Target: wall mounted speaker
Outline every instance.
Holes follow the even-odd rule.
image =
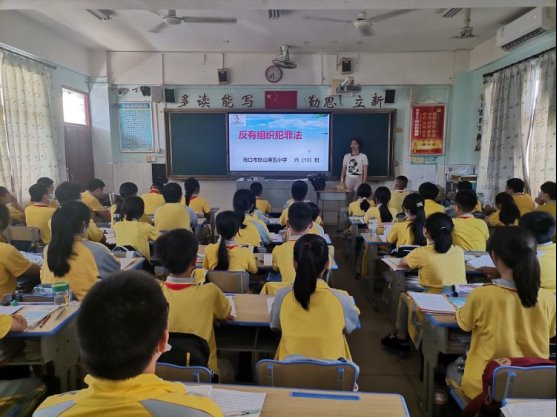
[[[165,102],[168,103],[175,103],[176,101],[175,94],[175,90],[173,89],[167,88],[164,90],[164,94]]]
[[[166,164],[162,164],[154,163],[152,165],[151,163],[152,171],[152,183],[156,184],[160,184],[163,185],[167,183],[166,170]]]
[[[341,59],[341,73],[344,74],[351,74],[353,71],[353,60],[352,58],[348,58],[344,57],[342,58]]]
[[[217,69],[217,72],[219,84],[229,84],[230,82],[230,70],[227,68],[219,68],[221,69]]]
[[[395,90],[389,89],[387,90],[385,90],[385,101],[384,99],[385,104],[394,104],[395,102]]]

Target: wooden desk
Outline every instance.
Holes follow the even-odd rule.
[[[359,235],[360,230],[367,230],[366,224],[364,223],[363,216],[347,216],[347,224],[349,225],[350,233],[350,248],[349,248],[351,263],[356,266],[357,257],[356,250],[356,240]]]
[[[385,236],[381,235],[372,235],[369,233],[361,233],[361,236],[367,246],[367,265],[368,269],[367,282],[368,286],[367,297],[371,305],[377,310],[377,303],[373,300],[374,294],[376,271],[376,264],[378,257],[378,251],[379,247],[389,247],[392,245],[386,241]]]

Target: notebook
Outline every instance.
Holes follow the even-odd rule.
[[[444,295],[438,294],[433,294],[412,292],[408,292],[408,295],[411,296],[417,306],[421,311],[426,312],[437,314],[455,314],[456,310],[455,306],[449,302],[448,298]]]
[[[494,265],[493,261],[489,255],[483,255],[467,262],[468,265],[476,269],[478,269],[484,267],[488,267],[495,268],[495,263]]]

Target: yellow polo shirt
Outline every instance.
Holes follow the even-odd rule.
[[[250,214],[248,213],[245,214],[245,221],[248,222],[252,222],[256,224],[256,228],[257,228],[260,235],[261,240],[265,239],[270,242],[272,240],[271,237],[270,233],[267,226],[264,221],[261,220],[255,213]],[[265,235],[265,237],[263,236],[261,235]]]
[[[163,293],[169,304],[169,331],[173,332],[194,334],[206,340],[210,347],[209,368],[218,374],[217,357],[217,347],[214,334],[213,321],[226,319],[230,315],[231,305],[222,291],[213,283],[196,286],[194,278],[182,278],[168,277],[163,286]]]
[[[364,221],[366,224],[369,223],[370,218],[376,217],[378,225],[382,225],[381,215],[379,210],[379,206],[377,207],[372,207],[365,213],[364,217]],[[395,222],[397,213],[396,209],[392,208],[393,207],[388,207],[391,214],[393,218],[390,222]]]
[[[434,288],[441,288],[453,285],[462,285],[467,283],[465,266],[464,251],[459,247],[454,245],[445,253],[440,253],[436,252],[433,244],[413,249],[405,258],[411,269],[418,269],[419,279],[420,284],[425,287]]]
[[[387,242],[394,244],[397,247],[409,245],[414,245],[414,236],[412,230],[410,226],[411,222],[407,220],[399,223],[394,223],[387,238]]]
[[[113,228],[115,233],[116,241],[116,245],[123,246],[129,245],[133,247],[145,257],[149,262],[150,258],[150,253],[149,240],[156,240],[159,234],[153,226],[144,222],[123,220],[115,223]]]
[[[0,243],[0,298],[4,295],[13,293],[16,288],[16,279],[27,271],[33,264],[22,255],[16,248],[9,244],[5,243]]]
[[[81,196],[82,202],[88,206],[92,213],[106,210],[101,204],[99,200],[93,195],[88,191],[84,191],[86,192],[81,193]]]
[[[260,197],[256,197],[256,209],[262,212],[263,213],[270,213],[272,210],[272,206],[269,201]]]
[[[481,203],[480,202],[479,200],[473,211],[475,213],[481,213],[483,212]]]
[[[370,205],[370,207],[375,207],[375,203],[371,199],[359,198],[359,199],[349,204],[347,211],[349,216],[364,216],[365,212],[360,208],[360,204],[364,201],[362,200],[367,200]]]
[[[545,289],[540,289],[535,307],[524,308],[515,289],[504,287],[499,285],[487,285],[474,289],[470,294],[466,302],[457,312],[456,317],[459,326],[463,331],[472,332],[470,351],[467,356],[462,383],[463,392],[472,399],[482,392],[482,375],[487,364],[492,359],[508,357],[528,357],[549,358],[549,339],[556,335],[556,301],[555,294]]]
[[[515,203],[519,209],[521,216],[535,210],[535,203],[533,199],[529,194],[523,193],[517,193],[513,195]]]
[[[71,417],[99,416],[106,417],[148,417],[168,415],[189,415],[193,412],[197,414],[206,414],[213,417],[223,417],[223,414],[217,405],[209,398],[190,394],[184,384],[162,380],[154,374],[144,373],[129,379],[117,381],[97,378],[87,374],[84,380],[88,387],[81,390],[50,396],[38,407],[37,412],[43,411],[48,415]],[[152,401],[148,409],[142,402]],[[150,408],[157,412],[150,412]]]
[[[49,226],[49,222],[56,209],[42,204],[36,203],[25,208],[25,215],[26,225],[29,227],[35,227],[39,229],[42,243],[46,244],[50,242],[51,236],[51,231]]]
[[[151,216],[155,213],[156,209],[164,205],[165,203],[164,197],[159,193],[148,192],[140,196],[144,200],[145,208],[145,215]]]
[[[111,221],[111,227],[113,228],[115,223],[114,219],[114,215],[117,207],[117,205],[112,205],[109,210],[110,211]],[[142,217],[138,220],[141,222],[145,223],[152,224],[152,222],[150,218],[144,213]]]
[[[229,271],[246,271],[252,273],[256,273],[258,269],[254,255],[250,248],[240,246],[234,243],[227,244],[227,250],[229,258]],[[214,270],[218,263],[218,243],[207,245],[203,262],[203,268],[210,270]]]
[[[17,209],[10,204],[10,205],[7,206],[9,211],[10,218],[13,224],[14,223],[23,223],[24,221],[24,213],[21,211]]]
[[[409,193],[405,190],[393,190],[395,189],[391,190],[391,199],[389,202],[389,206],[396,210],[397,214],[403,212],[402,205],[405,198]]]
[[[426,217],[426,218],[435,213],[445,213],[445,207],[435,201],[430,199],[426,199],[424,203],[424,209]]]
[[[500,221],[500,210],[497,210],[497,211],[488,216],[485,221],[491,226],[496,227],[502,227],[506,225]],[[518,225],[518,219],[516,219],[514,223],[511,225]]]
[[[47,257],[48,251],[48,245],[44,250],[44,259],[41,271],[41,282],[50,284],[60,282],[69,282],[70,288],[80,302],[85,296],[89,290],[97,281],[100,275],[97,266],[93,253],[78,239],[75,240],[72,250],[74,254],[68,261],[70,268],[69,272],[62,277],[55,276],[53,272],[48,267],[48,261]]]
[[[287,241],[280,245],[275,246],[272,252],[272,268],[280,273],[282,282],[290,283],[294,282],[296,274],[293,263],[293,251],[296,240],[300,235],[293,236]]]
[[[190,202],[189,207],[193,209],[197,214],[205,214],[209,213],[211,209],[209,203],[207,199],[201,196],[195,195],[194,195],[190,198]],[[181,200],[181,204],[185,205],[185,196],[183,196]]]
[[[164,205],[156,209],[154,216],[155,216],[154,223],[155,228],[158,232],[163,231],[168,231],[176,229],[186,229],[191,231],[190,218],[187,208],[183,205],[179,203],[165,203]]]
[[[466,251],[486,251],[487,240],[489,239],[489,230],[487,224],[484,220],[474,218],[473,215],[469,214],[454,218],[453,221],[454,226],[453,233],[453,243]]]
[[[4,314],[0,314],[0,339],[2,339],[10,330],[12,324],[13,318],[9,315]]]
[[[246,216],[243,223],[244,228],[240,228],[240,229],[235,239],[237,243],[243,245],[256,246],[260,246],[262,242],[261,236],[258,229]]]
[[[539,262],[541,271],[541,287],[546,289],[555,292],[556,288],[556,243],[546,244],[538,245],[537,249],[540,254],[538,257]]]
[[[285,226],[287,225],[288,215],[288,211],[290,204],[287,208],[283,209],[283,210],[279,219],[280,224],[281,226]],[[321,225],[322,224],[322,220],[320,216],[319,215],[315,221],[317,223]]]
[[[553,200],[548,203],[541,205],[539,205],[536,209],[536,211],[546,212],[552,215],[555,220],[556,216],[556,202],[557,201]]]

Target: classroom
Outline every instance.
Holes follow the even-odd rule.
[[[227,0],[0,0],[0,416],[23,417],[317,416],[322,417],[556,417],[556,7],[551,0]]]

